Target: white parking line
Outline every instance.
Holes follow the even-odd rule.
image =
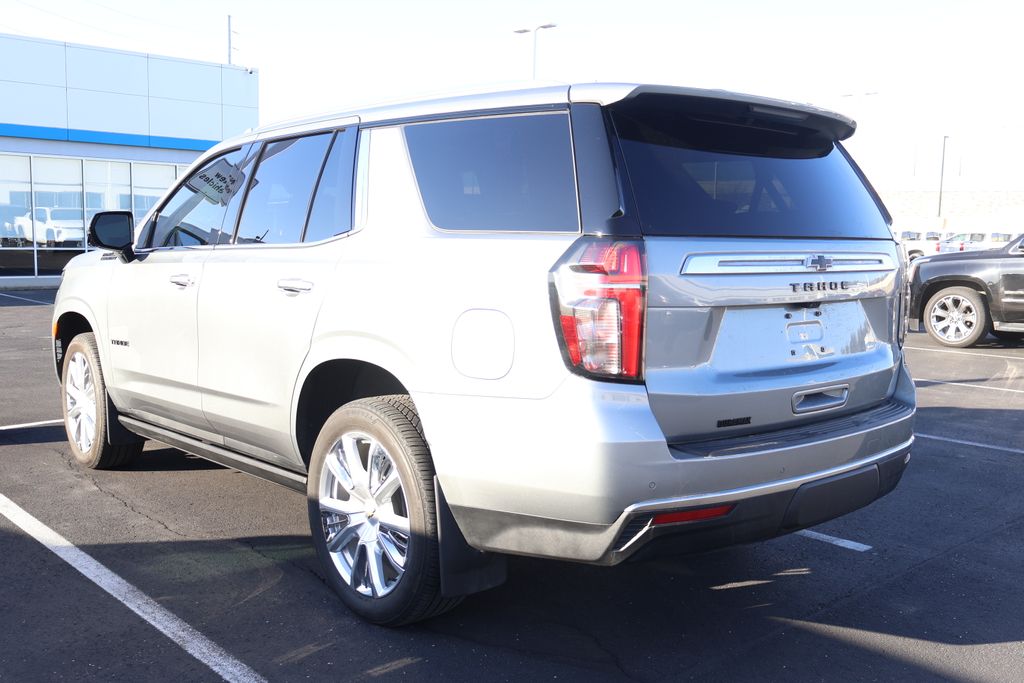
[[[936,384],[958,386],[993,391],[998,391],[1010,393],[1024,394],[1024,390],[1004,388],[1002,387],[992,387],[981,385],[972,384],[964,382],[946,381],[918,377],[913,379],[915,382],[926,382]]]
[[[230,682],[265,683],[265,679],[249,667],[234,658],[219,646],[170,612],[28,513],[6,497],[0,494],[0,513],[87,578],[130,609],[196,659]]]
[[[0,431],[14,430],[39,426],[53,425],[62,423],[64,419],[54,419],[45,421],[26,423],[4,426],[0,426]]]
[[[795,532],[797,534],[812,539],[828,543],[859,552],[865,552],[871,550],[871,546],[813,531],[808,529]]]
[[[45,301],[41,301],[24,297],[17,296],[4,293],[0,292],[0,296],[2,296],[14,299],[37,304],[51,305],[51,302]]]
[[[1024,361],[1024,356],[1015,356],[975,352],[946,349],[938,349],[919,347],[905,346],[904,349],[919,351],[975,356],[996,358],[1008,360]]]
[[[921,438],[977,447],[1016,454],[1024,455],[1024,449],[1019,449],[1005,446],[1001,446],[966,440],[957,439],[935,435],[925,434],[917,432],[915,436]]]

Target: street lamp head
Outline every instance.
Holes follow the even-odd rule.
[[[529,33],[532,31],[529,29],[518,29],[513,31],[515,32],[514,33],[520,34],[525,33]]]
[[[547,23],[549,24],[545,24],[538,27],[538,31],[540,29],[546,29],[553,28],[557,27],[557,24],[551,23]]]

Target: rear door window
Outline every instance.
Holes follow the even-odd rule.
[[[651,235],[766,237],[803,237],[891,239],[884,212],[843,150],[829,139],[744,122],[714,120],[660,103],[648,108],[633,106],[624,114],[613,109],[613,118],[644,233]]]
[[[333,142],[315,193],[304,238],[305,242],[318,241],[348,232],[352,227],[352,211],[353,179],[357,133],[355,127],[337,133]]]
[[[579,230],[579,223],[568,113],[556,112],[435,122],[407,125],[404,131],[416,178],[427,214],[435,227],[448,230],[574,232]]]
[[[315,182],[319,176],[332,134],[324,133],[304,137],[268,142],[264,147],[243,207],[235,244],[283,244],[300,242]]]

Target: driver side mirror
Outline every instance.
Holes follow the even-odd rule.
[[[136,259],[132,246],[134,239],[134,218],[131,211],[108,211],[95,214],[90,223],[88,237],[89,244],[96,247],[117,252],[121,260],[126,263]]]

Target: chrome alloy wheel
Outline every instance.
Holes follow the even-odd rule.
[[[320,480],[319,505],[327,549],[343,580],[360,594],[375,598],[386,596],[397,586],[405,571],[410,531],[410,521],[401,477],[392,457],[376,439],[360,432],[347,432],[335,442],[326,455]]]
[[[944,340],[951,342],[958,342],[972,334],[978,323],[978,313],[973,303],[963,296],[952,294],[941,298],[932,308],[930,312],[930,324],[935,333]]]
[[[77,350],[68,361],[65,385],[66,419],[68,432],[82,453],[88,453],[92,447],[96,433],[97,406],[95,386],[91,367],[85,354]]]

